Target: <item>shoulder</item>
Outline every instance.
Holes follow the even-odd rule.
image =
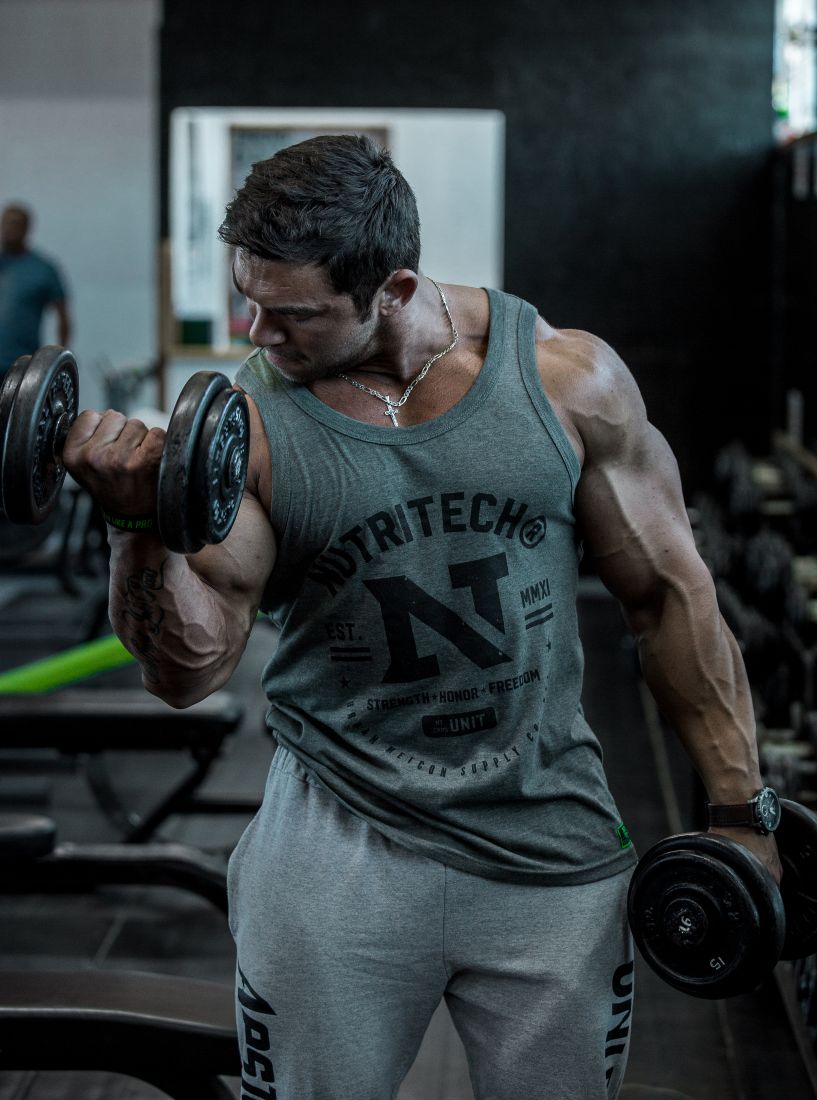
[[[266,424],[257,403],[276,386],[277,376],[259,350],[255,350],[243,362],[236,374],[234,386],[245,395],[249,412],[250,432],[250,447],[247,477],[247,492],[258,499],[268,516],[271,509],[272,490],[271,475],[271,454]]]
[[[62,297],[64,293],[63,281],[58,264],[46,255],[38,252],[28,251],[27,256],[27,269],[31,277],[43,282],[52,290],[56,296]]]
[[[602,339],[588,332],[574,329],[555,329],[539,316],[535,333],[537,365],[544,389],[569,434],[579,437],[586,460],[597,460],[613,454],[629,444],[634,446],[648,429],[647,414],[635,379],[619,355]]]
[[[29,250],[26,255],[30,266],[52,274],[58,274],[59,270],[57,263],[48,256],[40,252]]]
[[[271,365],[263,355],[262,349],[255,349],[244,361],[239,368],[236,377],[236,381],[243,389],[257,398],[285,391],[287,384]]]

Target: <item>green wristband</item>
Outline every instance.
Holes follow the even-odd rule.
[[[120,516],[112,514],[101,508],[103,519],[108,525],[120,530],[126,531],[150,533],[157,529],[156,520],[154,516]]]

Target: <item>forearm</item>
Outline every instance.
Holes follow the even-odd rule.
[[[713,588],[707,576],[694,587],[668,586],[658,607],[650,614],[641,616],[636,630],[643,675],[664,715],[676,731],[713,802],[737,802],[754,795],[761,785],[752,701],[744,666],[737,643],[719,613]]]
[[[111,531],[110,615],[112,626],[122,642],[140,664],[145,688],[175,707],[189,706],[226,683],[242,652],[250,629],[237,612],[195,573],[185,556],[168,551],[158,539],[148,535]]]

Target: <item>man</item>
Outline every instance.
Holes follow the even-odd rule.
[[[6,371],[18,357],[32,353],[41,345],[40,332],[45,309],[54,308],[57,316],[57,342],[66,347],[70,342],[71,324],[65,289],[59,273],[50,261],[28,247],[27,241],[32,217],[27,209],[18,205],[7,205],[0,216],[0,371]]]
[[[228,209],[221,237],[235,248],[234,281],[248,302],[254,352],[237,375],[252,413],[247,493],[227,541],[188,558],[168,553],[154,536],[111,531],[111,617],[116,631],[141,663],[147,688],[178,707],[188,705],[226,682],[240,657],[260,605],[281,626],[280,642],[263,675],[277,747],[262,808],[241,839],[230,865],[231,925],[238,951],[237,997],[245,1098],[382,1100],[395,1095],[442,995],[464,1041],[477,1100],[614,1097],[623,1078],[627,1032],[620,1009],[632,992],[632,949],[624,909],[634,853],[604,780],[600,750],[580,708],[582,664],[575,609],[579,542],[584,540],[639,641],[644,674],[717,804],[747,801],[761,788],[749,695],[737,648],[718,612],[710,576],[694,549],[673,456],[647,418],[635,382],[610,348],[585,332],[555,330],[517,297],[468,287],[438,285],[420,272],[418,219],[412,191],[386,155],[363,137],[315,138],[256,165]],[[113,514],[151,514],[162,434],[110,412],[80,416],[64,452],[68,467]],[[745,828],[721,830],[749,846],[779,878],[774,840]]]

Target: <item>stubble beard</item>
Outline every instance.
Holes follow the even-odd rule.
[[[306,359],[299,357],[289,361],[283,357],[278,362],[274,348],[264,349],[265,356],[283,378],[293,383],[307,385],[315,382],[335,379],[341,375],[363,368],[372,356],[377,345],[376,330],[365,336],[361,335],[360,341],[348,341],[345,346],[337,349],[337,353],[330,359]]]

